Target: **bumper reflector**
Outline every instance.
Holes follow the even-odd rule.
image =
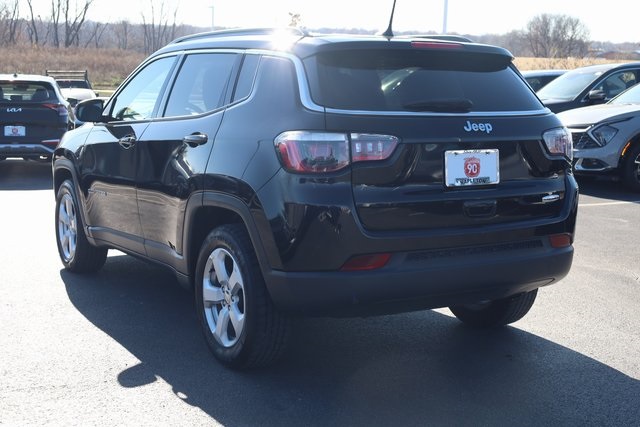
[[[553,248],[562,248],[570,246],[572,242],[572,237],[571,235],[567,233],[562,233],[564,234],[558,234],[549,236],[550,243]]]
[[[373,270],[381,268],[385,266],[391,257],[391,254],[385,253],[387,254],[374,254],[357,256],[352,258],[348,261],[341,267],[341,271],[362,271]]]

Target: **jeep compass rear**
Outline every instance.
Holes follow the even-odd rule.
[[[512,56],[502,48],[455,41],[396,37],[312,36],[294,31],[235,30],[184,37],[151,56],[104,106],[101,116],[78,118],[96,123],[68,133],[55,153],[54,180],[58,196],[56,230],[61,260],[71,271],[95,271],[103,264],[107,248],[115,248],[168,266],[195,289],[196,307],[207,343],[221,363],[240,368],[271,363],[282,353],[291,319],[296,315],[369,315],[449,306],[458,319],[475,327],[496,327],[517,321],[529,311],[539,288],[559,281],[570,271],[579,191],[571,172],[571,136],[554,115],[543,106],[512,65]],[[99,169],[101,152],[119,160],[112,174]],[[153,89],[139,91],[142,82],[148,86],[153,68]],[[116,220],[123,212],[136,223]]]

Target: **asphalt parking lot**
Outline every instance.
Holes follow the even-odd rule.
[[[446,309],[364,319],[301,319],[296,322],[291,346],[282,363],[268,369],[239,373],[222,368],[210,354],[198,328],[191,294],[179,288],[170,272],[113,251],[103,269],[95,276],[72,275],[62,270],[54,239],[54,204],[49,165],[11,160],[0,162],[0,266],[0,424],[5,425],[327,425],[576,425],[640,426],[640,226],[640,194],[629,193],[611,182],[582,182],[574,264],[571,274],[561,283],[541,290],[532,311],[521,321],[502,330],[480,332],[463,327]]]

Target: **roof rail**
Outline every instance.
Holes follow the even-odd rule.
[[[299,28],[293,27],[282,27],[280,28],[243,28],[222,30],[210,31],[185,36],[175,39],[172,44],[195,40],[203,38],[220,37],[244,36],[269,35],[278,32],[285,32],[289,33],[293,36],[305,37],[309,35],[307,32]]]

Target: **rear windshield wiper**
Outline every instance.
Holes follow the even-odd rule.
[[[468,99],[433,99],[435,100],[411,103],[403,105],[403,108],[410,111],[419,111],[442,112],[469,112],[473,105],[472,101]]]

